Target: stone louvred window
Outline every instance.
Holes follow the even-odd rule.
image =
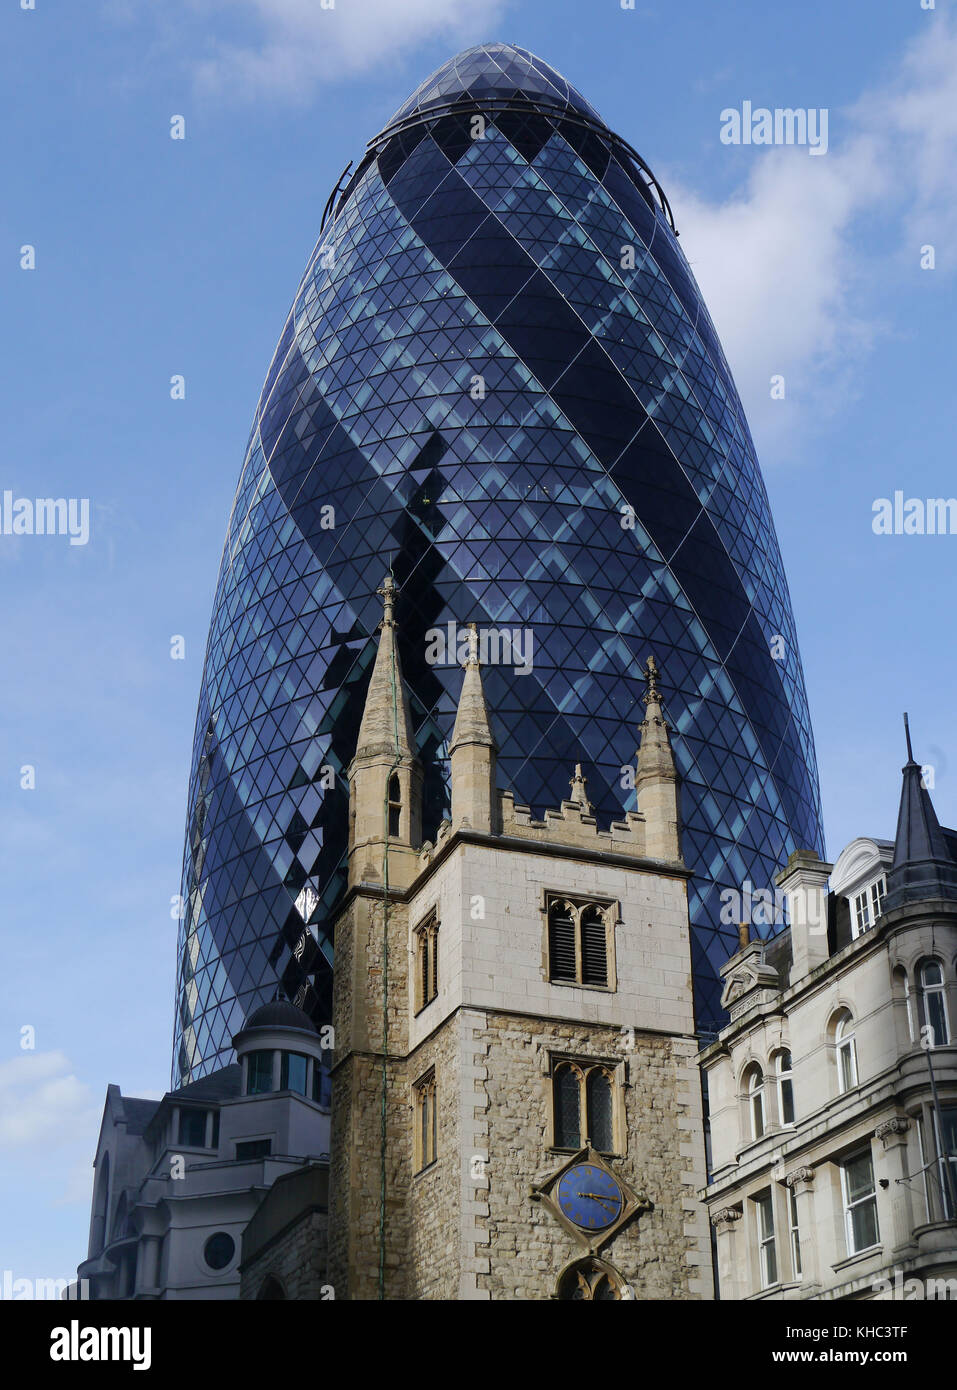
[[[576,928],[572,908],[567,903],[554,903],[549,910],[549,952],[550,978],[554,980],[565,980],[573,982],[577,979],[576,952]]]
[[[439,925],[436,915],[433,911],[414,931],[415,969],[415,1013],[421,1012],[438,994],[438,937]]]
[[[607,957],[607,931],[604,911],[596,907],[588,907],[581,913],[581,943],[582,983],[607,986],[608,980]]]
[[[606,988],[611,984],[609,966],[609,937],[616,914],[610,904],[556,897],[547,901],[548,945],[548,977],[550,981]]]

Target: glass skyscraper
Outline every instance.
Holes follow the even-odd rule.
[[[814,748],[791,606],[769,506],[744,414],[713,326],[677,240],[666,196],[643,161],[554,69],[520,48],[491,43],[464,52],[433,74],[404,104],[335,191],[263,386],[227,531],[202,682],[190,785],[173,1070],[176,1081],[198,1077],[228,1059],[231,1034],[278,986],[320,1021],[329,1016],[332,954],[330,915],[344,880],[349,765],[382,612],[376,590],[390,564],[399,588],[400,646],[425,773],[427,837],[446,811],[445,761],[462,671],[425,658],[435,631],[452,622],[532,634],[532,670],[499,663],[484,674],[500,749],[499,780],[538,813],[561,802],[579,760],[600,822],[636,803],[622,770],[634,762],[644,659],[656,655],[681,775],[699,1020],[717,1019],[716,969],[734,947],[735,927],[719,925],[721,886],[766,885],[793,847],[823,848]]]

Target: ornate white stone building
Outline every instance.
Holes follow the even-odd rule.
[[[731,1021],[700,1055],[711,1102],[711,1179],[703,1194],[716,1232],[718,1296],[723,1299],[957,1298],[957,835],[941,828],[910,748],[909,738],[896,841],[855,839],[832,867],[806,851],[793,854],[776,882],[786,897],[790,927],[770,942],[749,941],[745,925],[739,949],[722,970]]]
[[[249,1221],[278,1180],[328,1166],[329,1104],[322,1091],[321,1040],[310,1018],[288,1001],[278,999],[257,1009],[233,1040],[237,1061],[156,1100],[123,1096],[118,1085],[108,1089],[95,1160],[95,1180],[88,1255],[77,1271],[81,1290],[93,1299],[150,1300],[238,1298],[243,1237]]]

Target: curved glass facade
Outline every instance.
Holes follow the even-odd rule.
[[[487,44],[460,55],[426,81],[374,142],[331,206],[264,383],[230,520],[205,660],[190,786],[173,1077],[193,1079],[228,1059],[231,1035],[278,984],[319,1021],[328,1017],[331,977],[330,911],[342,887],[347,824],[346,768],[353,753],[381,608],[375,592],[390,561],[398,584],[401,655],[426,775],[426,836],[446,810],[445,759],[462,674],[453,659],[435,665],[434,631],[451,622],[531,634],[533,660],[490,666],[484,682],[500,748],[499,781],[537,812],[561,802],[579,760],[600,821],[636,804],[621,775],[635,757],[644,658],[657,656],[683,784],[684,849],[689,866],[699,1020],[719,1018],[715,973],[737,939],[734,926],[719,927],[721,886],[765,885],[793,847],[823,848],[814,748],[790,602],[765,490],[740,402],[713,326],[672,229],[666,199],[644,164],[556,72],[521,49]]]

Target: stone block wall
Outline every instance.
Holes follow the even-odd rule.
[[[259,1299],[266,1281],[272,1277],[278,1281],[286,1299],[298,1301],[317,1301],[330,1297],[330,1286],[327,1281],[327,1256],[328,1214],[314,1211],[300,1220],[242,1269],[239,1298],[253,1300]]]
[[[712,1297],[708,1227],[704,1210],[695,1193],[705,1173],[700,1091],[692,1041],[638,1033],[625,1054],[620,1030],[488,1014],[484,1036],[475,1031],[475,1058],[488,1070],[488,1275],[478,1275],[478,1284],[494,1299],[547,1299],[553,1297],[560,1272],[569,1262],[585,1255],[584,1247],[561,1227],[545,1206],[529,1198],[531,1184],[540,1184],[567,1160],[568,1154],[550,1152],[548,1052],[613,1059],[625,1055],[628,1062],[624,1101],[627,1147],[624,1156],[609,1166],[653,1200],[654,1209],[635,1218],[598,1252],[618,1268],[639,1299],[691,1299]]]

